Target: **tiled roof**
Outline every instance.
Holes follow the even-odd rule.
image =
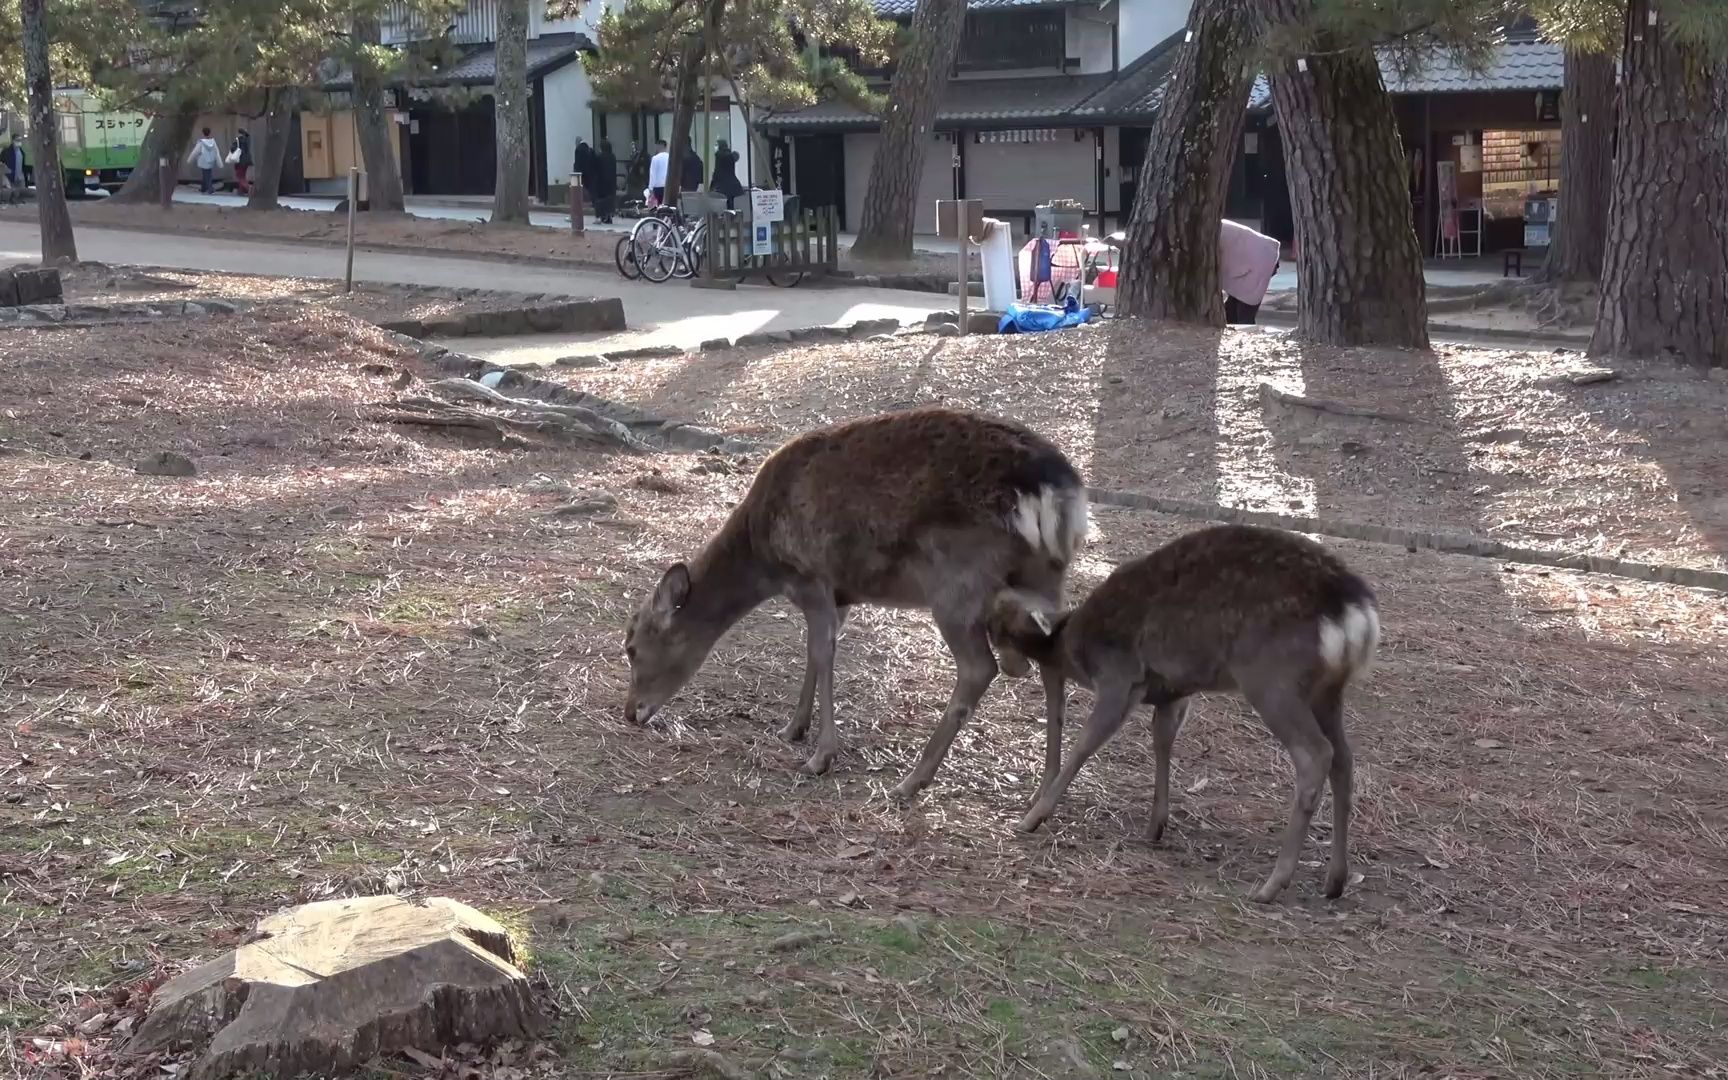
[[[1124,69],[1106,86],[1075,108],[1074,118],[1094,123],[1149,124],[1156,116],[1172,78],[1181,37],[1176,34],[1158,45]],[[1248,103],[1249,111],[1262,110],[1270,105],[1270,84],[1265,75],[1257,75],[1251,87]]]
[[[496,76],[496,54],[494,46],[487,45],[470,49],[448,66],[417,78],[415,86],[491,86]],[[586,35],[575,33],[544,35],[527,43],[527,70],[530,80],[571,61],[578,52],[593,50],[593,43]],[[352,89],[352,76],[350,70],[343,68],[334,72],[322,84],[322,89],[328,91],[343,91]]]
[[[1064,6],[1077,0],[967,0],[968,10],[1002,9],[1020,7],[1045,7]],[[874,0],[875,9],[878,15],[884,17],[911,17],[915,12],[918,0]]]
[[[1471,71],[1454,55],[1436,50],[1427,57],[1420,67],[1406,75],[1401,75],[1387,55],[1381,55],[1381,70],[1388,88],[1394,94],[1443,93],[1559,89],[1563,81],[1563,49],[1559,44],[1536,41],[1511,41],[1499,46],[1495,57],[1483,72]]]
[[[938,127],[999,123],[1033,122],[1045,124],[1071,114],[1075,107],[1112,81],[1111,75],[1057,76],[1029,78],[975,79],[950,79],[935,120]],[[764,122],[770,126],[792,129],[865,129],[875,127],[880,118],[839,102],[824,102],[801,110],[771,115]]]

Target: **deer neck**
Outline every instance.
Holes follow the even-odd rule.
[[[723,633],[746,615],[779,591],[779,581],[767,563],[758,556],[744,529],[729,521],[690,562],[693,585],[690,614]]]

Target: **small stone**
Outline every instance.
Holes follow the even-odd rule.
[[[1569,382],[1577,386],[1582,386],[1610,382],[1620,378],[1620,372],[1613,370],[1599,370],[1578,373],[1568,376]]]
[[[709,352],[725,350],[733,347],[733,343],[728,338],[715,338],[702,341],[697,350],[701,352]]]
[[[552,516],[561,517],[586,516],[607,512],[616,508],[617,499],[609,493],[601,493],[556,508],[551,511]]]
[[[367,376],[382,377],[391,375],[395,370],[391,365],[378,363],[366,363],[360,369],[360,373]]]
[[[1129,1028],[1125,1026],[1119,1026],[1111,1032],[1111,1037],[1113,1041],[1119,1044],[1123,1044],[1127,1042],[1130,1037],[1131,1033]]]
[[[1367,447],[1361,442],[1353,440],[1345,440],[1339,444],[1339,451],[1348,455],[1355,455],[1363,453]]]
[[[134,468],[138,474],[145,475],[176,477],[191,477],[197,473],[195,464],[186,456],[170,451],[162,451],[138,461]]]
[[[608,360],[602,355],[576,354],[555,358],[554,363],[558,367],[581,368],[596,368],[608,366]]]
[[[957,323],[941,323],[934,326],[931,332],[937,336],[950,337],[956,337],[960,335],[960,330]]]

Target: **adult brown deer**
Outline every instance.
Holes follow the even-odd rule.
[[[1253,893],[1253,900],[1270,903],[1290,881],[1327,775],[1332,783],[1334,812],[1326,895],[1335,899],[1346,889],[1353,776],[1353,754],[1344,730],[1343,695],[1348,683],[1370,665],[1380,630],[1372,588],[1323,547],[1293,533],[1234,525],[1199,529],[1118,568],[1075,610],[1060,613],[1046,596],[1008,590],[998,598],[988,622],[991,635],[1040,663],[1050,705],[1044,774],[1035,802],[1019,827],[1033,832],[1046,820],[1082,765],[1115,733],[1135,706],[1154,705],[1155,793],[1149,837],[1160,839],[1168,819],[1170,754],[1192,693],[1240,691],[1287,750],[1295,770],[1296,790],[1283,845],[1272,873]],[[1095,705],[1071,757],[1061,762],[1065,678],[1094,690]]]
[[[896,794],[905,798],[925,788],[999,670],[985,627],[992,601],[1006,588],[1058,604],[1066,570],[1087,531],[1087,502],[1081,477],[1058,449],[1020,425],[963,411],[928,409],[875,416],[807,433],[770,455],[728,520],[692,559],[671,565],[631,620],[625,643],[632,673],[625,717],[643,724],[695,674],[719,638],[746,614],[775,595],[787,596],[806,616],[808,662],[797,706],[784,737],[800,741],[818,707],[822,724],[805,772],[818,775],[829,769],[840,746],[833,715],[833,665],[837,636],[850,606],[861,603],[929,609],[956,663],[957,680],[939,726]],[[1011,675],[1029,673],[1026,657],[1003,647],[1002,665]]]

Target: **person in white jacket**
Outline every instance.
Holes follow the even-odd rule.
[[[221,160],[222,155],[209,127],[203,127],[202,137],[196,142],[188,156],[187,160],[194,163],[201,172],[201,192],[205,194],[214,193],[214,172]]]
[[[1278,268],[1281,252],[1279,241],[1233,221],[1222,220],[1218,263],[1222,289],[1226,296],[1225,311],[1227,323],[1233,325],[1255,324],[1258,309]]]
[[[656,204],[663,204],[668,173],[669,157],[666,141],[660,140],[655,143],[657,150],[650,161],[648,183],[649,193]]]

